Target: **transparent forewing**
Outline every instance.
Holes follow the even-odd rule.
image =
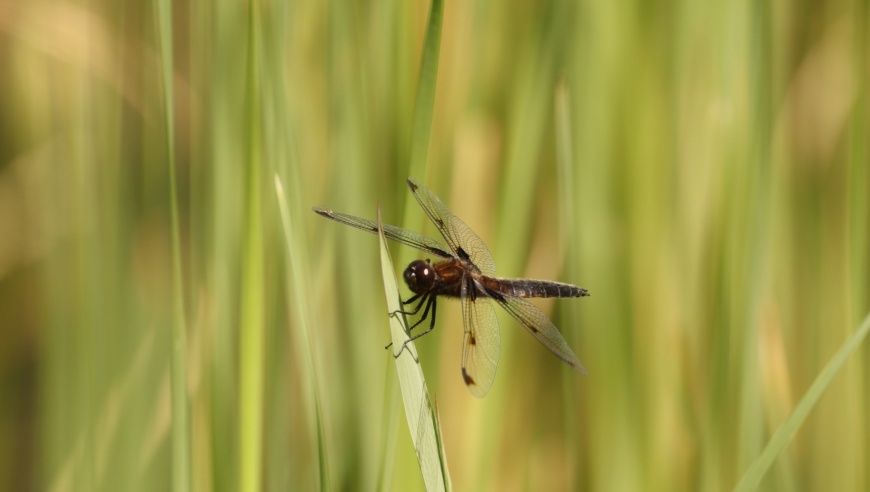
[[[468,226],[452,213],[442,201],[431,191],[414,178],[409,178],[408,183],[416,199],[442,235],[450,248],[458,257],[470,260],[483,274],[491,276],[495,274],[495,265],[491,254],[485,244]],[[467,253],[467,258],[463,253]]]
[[[497,301],[541,343],[554,354],[580,373],[587,374],[585,369],[577,357],[570,348],[558,330],[544,313],[532,303],[524,299],[500,297]]]
[[[452,256],[442,244],[422,234],[395,226],[383,224],[384,236],[390,239],[442,258],[451,258]],[[371,220],[361,218],[341,213],[337,213],[330,209],[322,207],[314,207],[313,210],[320,215],[346,225],[365,231],[376,234],[378,230],[377,223]]]
[[[466,286],[468,282],[463,282],[461,293],[461,302],[464,326],[462,360],[462,373],[463,379],[469,390],[477,397],[483,397],[489,390],[493,382],[497,368],[500,354],[500,336],[497,317],[492,303],[489,298],[481,297],[473,299]]]

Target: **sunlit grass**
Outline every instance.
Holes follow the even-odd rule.
[[[847,360],[854,355],[857,349],[870,331],[870,314],[855,331],[818,376],[787,420],[783,424],[772,436],[764,451],[746,472],[734,490],[755,490],[774,460],[779,456],[817,403],[825,390],[829,387]]]
[[[0,27],[0,265],[0,488],[13,490],[222,490],[413,489],[422,483],[417,457],[394,394],[377,239],[319,219],[309,208],[320,204],[374,220],[378,204],[386,221],[438,237],[403,185],[407,176],[417,176],[488,243],[501,276],[550,278],[587,287],[592,297],[541,303],[590,373],[586,378],[568,370],[507,317],[500,319],[503,345],[496,383],[483,401],[470,395],[460,380],[461,320],[457,303],[439,302],[438,327],[415,344],[437,410],[452,481],[458,490],[730,490],[740,482],[764,490],[863,490],[869,486],[867,344],[855,334],[868,312],[870,228],[867,6],[841,0],[795,4],[714,3],[440,2],[76,2],[34,0],[4,10]],[[392,244],[397,270],[418,253]]]

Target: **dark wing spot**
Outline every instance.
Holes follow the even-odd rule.
[[[439,226],[439,227],[443,228],[444,227],[444,223],[442,219],[438,218],[436,218],[435,221]]]
[[[471,386],[476,384],[476,383],[472,377],[466,372],[465,368],[462,368],[462,373],[463,379],[466,385]]]
[[[476,338],[472,335],[470,335],[469,339],[469,343],[472,345],[476,345]]]
[[[468,261],[470,261],[470,257],[468,253],[460,246],[457,251],[457,253],[461,259]]]
[[[528,328],[531,331],[529,332],[537,333],[539,331],[536,327],[529,325]]]
[[[489,288],[485,288],[486,291],[489,296],[497,301],[502,303],[505,302],[505,297],[499,292],[495,290]]]
[[[407,181],[410,188],[413,192],[416,192],[418,188],[416,184],[414,184],[409,178]]]

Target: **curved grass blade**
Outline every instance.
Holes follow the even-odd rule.
[[[440,426],[429,395],[414,343],[408,340],[407,323],[403,315],[390,316],[390,329],[393,350],[400,351],[395,360],[406,418],[427,491],[450,490],[450,480],[440,432]],[[402,310],[402,305],[393,266],[378,209],[378,219],[379,239],[382,273],[387,301],[388,312],[392,313]]]
[[[169,0],[156,0],[157,27],[160,47],[167,156],[170,210],[173,305],[171,363],[170,362],[172,428],[171,435],[172,463],[172,491],[179,492],[189,490],[191,473],[191,450],[187,392],[187,346],[186,341],[187,333],[184,310],[184,292],[182,276],[180,227],[176,170],[174,155],[174,116],[173,65],[172,12]]]
[[[848,358],[859,346],[870,330],[870,315],[869,313],[857,330],[841,347],[817,377],[792,413],[774,434],[758,458],[747,470],[735,488],[735,491],[750,491],[755,490],[771,465],[790,441],[800,426],[814,407]]]

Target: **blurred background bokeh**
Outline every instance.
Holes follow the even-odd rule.
[[[268,490],[414,490],[423,484],[397,399],[375,237],[322,219],[309,210],[315,204],[373,219],[379,203],[385,221],[434,234],[406,189],[416,94],[429,3],[422,1],[264,1],[252,23],[247,2],[180,1],[159,17],[155,2],[95,0],[1,0],[0,5],[0,490],[16,490],[236,490],[251,479]],[[457,303],[441,302],[438,327],[416,345],[439,412],[450,471],[456,490],[730,490],[870,308],[870,172],[868,80],[870,7],[863,1],[478,1],[446,2],[427,165],[419,177],[489,244],[501,276],[557,279],[589,288],[592,297],[541,303],[591,374],[574,374],[508,318],[501,318],[502,358],[493,389],[483,401],[468,393],[460,378],[461,319]],[[866,342],[849,360],[762,482],[762,490],[866,490],[870,485],[870,383]],[[417,255],[395,247],[397,268]],[[282,219],[276,181],[284,191],[288,214]]]

